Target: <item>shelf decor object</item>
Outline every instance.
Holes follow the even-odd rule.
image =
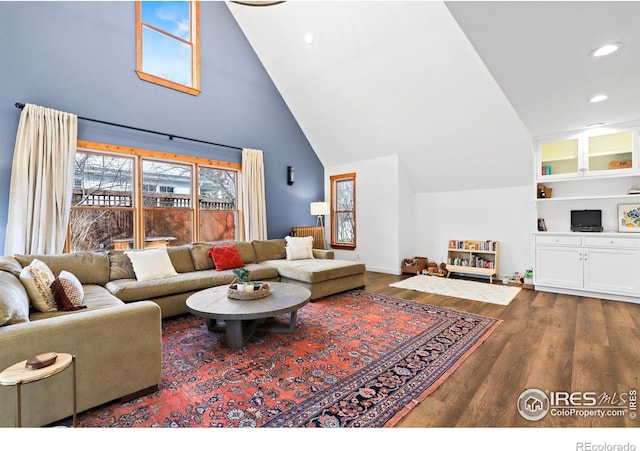
[[[640,206],[639,202],[634,204],[618,204],[618,232],[640,232]]]

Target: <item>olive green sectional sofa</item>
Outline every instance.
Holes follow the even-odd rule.
[[[149,280],[138,280],[130,259],[124,251],[84,252],[55,255],[30,255],[0,256],[0,371],[20,361],[44,352],[66,352],[76,355],[77,383],[77,409],[83,411],[116,399],[156,389],[161,381],[162,352],[161,341],[162,318],[187,313],[186,300],[191,294],[207,288],[231,283],[235,276],[231,269],[217,270],[208,252],[212,246],[235,246],[245,267],[251,271],[251,280],[278,281],[302,285],[310,289],[312,300],[365,285],[365,265],[359,262],[334,260],[332,251],[313,249],[313,258],[287,260],[286,240],[239,241],[202,243],[166,248],[175,275]],[[20,272],[36,258],[46,264],[56,277],[65,270],[75,275],[84,289],[83,309],[74,311],[39,312],[29,307],[29,296],[20,279]],[[66,371],[51,378],[23,386],[22,424],[26,426],[42,426],[70,416],[72,412],[72,371]],[[10,427],[15,424],[16,404],[14,387],[2,386],[0,390],[0,426]]]
[[[109,267],[106,255],[84,253],[49,257],[52,272],[58,274],[61,268],[71,272],[79,279],[84,290],[83,310],[73,311],[38,312],[29,308],[30,299],[19,277],[22,267],[16,258],[0,256],[0,325],[0,367],[0,371],[16,363],[45,352],[65,352],[76,356],[77,394],[77,410],[82,411],[122,397],[156,389],[161,381],[162,347],[160,306],[150,301],[126,304],[111,294],[104,286],[109,280]],[[73,371],[69,369],[45,380],[22,385],[21,424],[26,427],[42,426],[73,415]],[[13,427],[16,423],[16,386],[0,386],[0,427]]]
[[[126,303],[148,300],[155,301],[161,308],[163,317],[169,317],[188,312],[185,300],[192,294],[203,289],[231,283],[235,277],[232,270],[217,271],[208,252],[211,246],[235,245],[246,268],[251,271],[250,280],[271,281],[279,281],[298,284],[307,287],[311,292],[311,300],[365,285],[365,265],[360,262],[333,259],[333,251],[313,249],[313,258],[294,260],[286,260],[286,241],[282,239],[265,240],[210,242],[167,248],[170,259],[178,275],[163,279],[141,281],[136,279],[135,271],[124,251],[110,251],[108,255],[110,266],[110,281],[104,285],[112,294]]]

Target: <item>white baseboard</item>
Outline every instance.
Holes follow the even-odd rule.
[[[376,272],[395,275],[401,275],[402,273],[401,269],[397,268],[392,268],[376,267],[368,265],[366,265],[366,269],[367,271]]]
[[[549,292],[573,295],[584,297],[601,299],[630,302],[636,304],[640,304],[640,298],[629,296],[605,293],[580,290],[535,285],[534,289],[537,291]]]

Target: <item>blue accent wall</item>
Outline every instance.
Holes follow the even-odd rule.
[[[4,249],[12,159],[20,111],[14,107],[15,102],[31,103],[96,119],[234,146],[264,150],[268,230],[269,238],[281,238],[289,233],[291,226],[316,224],[309,212],[309,203],[324,198],[323,166],[226,6],[223,2],[202,2],[200,22],[201,52],[201,94],[194,96],[140,80],[135,72],[135,3],[130,2],[0,2],[0,254]],[[78,136],[82,139],[240,163],[241,152],[79,120]],[[287,166],[295,166],[295,185],[287,185]]]

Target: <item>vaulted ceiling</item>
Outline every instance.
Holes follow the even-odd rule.
[[[593,122],[615,123],[639,119],[640,111],[640,2],[549,2],[323,1],[291,1],[268,7],[252,7],[229,3],[229,8],[325,167],[397,154],[402,172],[416,193],[517,186],[533,183],[532,140],[534,136],[579,129]],[[621,51],[597,61],[588,54],[592,49],[607,42],[624,42]],[[600,104],[589,104],[587,98],[605,91],[610,99]],[[304,42],[306,33],[313,34],[313,43]]]

